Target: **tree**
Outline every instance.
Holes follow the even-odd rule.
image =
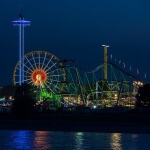
[[[30,85],[25,83],[25,84],[20,85],[22,86],[18,86],[16,91],[15,98],[13,102],[12,112],[17,116],[15,117],[21,118],[22,118],[22,119],[27,117],[34,112],[34,107],[36,103],[35,96],[35,89],[34,87]]]
[[[137,102],[136,103],[136,107],[150,107],[150,84],[145,84],[144,86],[139,88],[138,91],[138,92],[136,96]]]

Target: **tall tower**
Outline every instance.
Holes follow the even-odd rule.
[[[28,21],[24,20],[24,18],[22,14],[19,14],[19,20],[13,21],[12,20],[12,24],[15,26],[18,26],[19,28],[19,64],[20,62],[19,67],[19,84],[20,86],[23,82],[24,84],[24,27],[26,26],[30,26],[31,22],[32,21]]]
[[[110,46],[106,45],[102,45],[104,48],[104,79],[107,80],[107,61],[108,57],[107,52],[107,48]]]

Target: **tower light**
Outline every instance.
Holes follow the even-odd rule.
[[[19,84],[20,86],[23,82],[24,84],[24,27],[29,26],[30,26],[31,22],[32,21],[28,21],[24,20],[24,18],[23,14],[19,14],[19,20],[12,21],[12,23],[14,26],[18,26],[19,28]]]

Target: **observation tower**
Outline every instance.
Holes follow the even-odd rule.
[[[18,26],[19,28],[19,84],[20,86],[23,82],[24,84],[24,27],[26,26],[30,26],[31,22],[32,21],[28,21],[24,20],[24,16],[21,14],[19,14],[19,20],[13,21],[12,20],[12,24],[15,26]]]

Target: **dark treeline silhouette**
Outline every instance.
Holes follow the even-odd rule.
[[[34,87],[30,85],[25,83],[26,84],[22,84],[22,85],[17,87],[16,92],[14,99],[12,108],[12,112],[14,113],[17,118],[22,118],[22,119],[31,116],[34,111],[34,107],[36,103],[35,91],[35,87]]]
[[[139,107],[146,107],[150,108],[150,84],[145,84],[144,86],[139,88],[138,91],[137,96],[136,94],[137,103],[136,101],[136,105],[137,109]]]

